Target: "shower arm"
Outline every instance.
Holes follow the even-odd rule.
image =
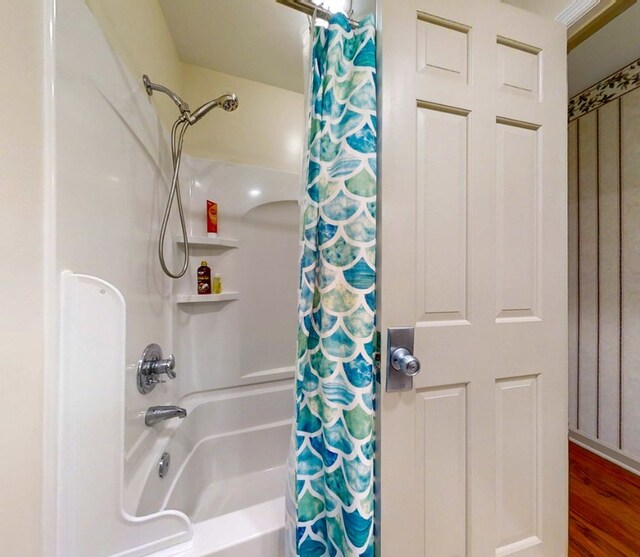
[[[192,112],[188,104],[182,100],[179,96],[165,86],[151,82],[147,74],[143,75],[143,84],[148,95],[151,96],[154,90],[161,92],[170,97],[179,108],[181,115],[177,122],[186,122],[190,125],[194,124],[214,108],[221,106],[226,112],[231,112],[236,110],[238,106],[238,100],[236,95],[229,93],[207,102]]]
[[[165,86],[151,82],[146,73],[143,77],[143,81],[147,94],[151,96],[154,90],[164,93],[171,98],[178,107],[182,115],[186,115],[188,120],[190,115],[190,106],[185,102],[176,94]]]

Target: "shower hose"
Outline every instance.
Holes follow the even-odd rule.
[[[188,120],[182,115],[172,126],[171,135],[171,145],[173,169],[173,173],[170,191],[165,210],[160,233],[158,247],[158,253],[161,266],[165,274],[173,279],[177,279],[181,277],[186,273],[188,266],[190,249],[189,245],[184,212],[181,196],[179,178],[179,174],[184,136],[187,128],[190,124]],[[164,248],[165,238],[173,205],[174,197],[177,201],[177,204],[182,235],[184,243],[184,258],[181,270],[174,274],[168,267],[165,260]]]

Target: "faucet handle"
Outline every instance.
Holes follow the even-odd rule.
[[[175,363],[175,358],[173,354],[170,354],[168,358],[164,359],[157,360],[153,365],[154,370],[155,374],[166,374],[169,378],[174,379],[176,378]]]
[[[175,358],[172,353],[167,359],[162,359],[162,349],[156,344],[150,344],[145,349],[138,363],[137,370],[137,383],[138,391],[142,394],[147,394],[153,390],[156,384],[165,382],[164,380],[160,380],[158,376],[164,374],[171,379],[176,379],[175,362]]]

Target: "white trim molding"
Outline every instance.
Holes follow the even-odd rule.
[[[574,0],[574,2],[564,9],[555,19],[566,26],[569,27],[575,23],[587,13],[594,8],[600,3],[600,0]]]
[[[573,428],[569,428],[569,440],[575,443],[585,449],[621,467],[626,470],[640,476],[640,462],[627,453],[583,433],[579,432]]]

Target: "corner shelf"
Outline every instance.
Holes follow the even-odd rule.
[[[188,236],[188,239],[190,246],[199,247],[213,247],[234,248],[238,248],[240,243],[238,239],[220,237],[214,238],[215,237],[195,236]],[[180,236],[176,238],[176,242],[183,245],[184,243],[183,238]]]
[[[215,303],[231,301],[239,299],[241,293],[234,291],[230,291],[219,294],[211,294],[207,295],[193,294],[179,294],[175,296],[175,302],[178,304],[205,303]]]

